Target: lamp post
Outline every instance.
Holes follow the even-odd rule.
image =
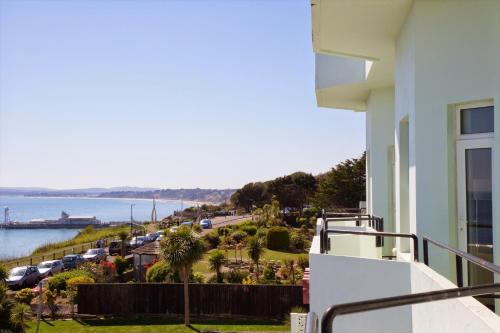
[[[130,232],[132,235],[133,227],[133,206],[136,204],[131,204],[130,207]]]

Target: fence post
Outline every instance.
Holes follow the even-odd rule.
[[[30,266],[34,265],[33,264],[33,259],[34,258],[30,257]]]
[[[75,252],[74,246],[72,249],[72,254],[76,253]]]
[[[456,255],[456,266],[457,282],[457,286],[459,287],[463,287],[463,274],[462,263],[462,259],[460,256]]]
[[[56,256],[55,255],[55,251],[53,254],[53,259],[54,261]]]
[[[66,254],[66,251],[64,249],[63,252],[63,258]]]

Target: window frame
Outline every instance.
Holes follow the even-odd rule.
[[[494,116],[495,118],[495,106],[492,100],[487,100],[483,101],[475,102],[459,104],[456,107],[456,135],[459,140],[468,139],[480,139],[493,138],[495,131],[495,126],[492,132],[481,133],[465,134],[461,134],[461,110],[468,109],[483,107],[489,107],[489,106],[493,107]]]

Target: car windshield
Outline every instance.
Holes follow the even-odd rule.
[[[91,249],[87,251],[86,254],[93,255],[98,253],[98,250],[96,249]]]
[[[64,256],[63,261],[71,261],[75,260],[76,257],[65,257]]]
[[[50,262],[43,262],[39,264],[36,266],[39,268],[50,268],[52,267],[52,263]]]
[[[15,268],[11,270],[10,275],[13,276],[24,276],[24,275],[26,272],[26,268]]]

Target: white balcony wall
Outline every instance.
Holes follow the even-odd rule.
[[[318,315],[320,321],[324,311],[331,306],[351,302],[457,287],[448,280],[422,263],[383,260],[326,254],[319,254],[319,237],[315,235],[310,252],[310,310]],[[452,333],[459,332],[470,333],[474,332],[491,333],[500,333],[500,318],[472,297],[461,298],[409,306],[405,306],[341,316],[334,320],[333,329],[334,333],[373,332],[427,332]]]
[[[316,89],[321,89],[336,86],[364,82],[366,77],[368,68],[365,60],[357,58],[336,56],[334,55],[316,54],[315,58],[316,66],[316,73],[315,77]]]
[[[488,0],[469,1],[465,0],[450,1],[415,1],[396,42],[395,109],[394,126],[399,140],[399,122],[407,116],[409,129],[408,137],[409,143],[409,192],[408,205],[410,230],[458,247],[456,208],[456,169],[454,121],[453,105],[483,100],[493,100],[495,105],[495,133],[493,155],[493,175],[500,174],[500,80],[500,2]],[[449,278],[454,279],[454,263],[445,252],[431,248],[433,267]],[[500,177],[493,177],[493,221],[500,222]],[[494,225],[494,258],[496,265],[500,264],[500,225]],[[400,176],[402,172],[398,170],[396,175]]]
[[[384,231],[395,232],[394,224],[393,169],[392,165],[394,140],[394,88],[390,87],[372,90],[368,100],[366,116],[366,148],[368,152],[367,175],[367,208],[369,214],[376,215],[384,218]],[[392,255],[392,250],[395,246],[395,239],[386,238],[384,244],[384,255]]]

